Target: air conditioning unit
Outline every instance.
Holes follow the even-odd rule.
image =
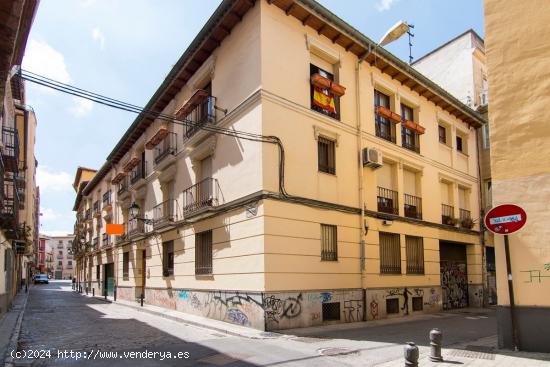
[[[372,148],[364,148],[363,151],[363,166],[369,167],[375,169],[381,167],[383,164],[382,157],[383,159],[382,154],[379,150]]]

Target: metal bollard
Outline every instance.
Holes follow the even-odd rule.
[[[141,307],[143,307],[144,297],[144,293],[142,292],[140,297],[140,301]]]
[[[405,366],[408,367],[418,367],[419,351],[418,347],[416,346],[414,342],[407,342],[405,347],[404,348]]]
[[[96,287],[92,288],[92,294],[94,298],[95,296],[95,288]]]
[[[104,292],[104,298],[106,302],[107,299],[107,289],[105,289]]]
[[[116,302],[117,296],[117,288],[115,285],[114,289],[114,293],[113,298],[114,296],[114,302]]]
[[[86,286],[86,295],[88,295],[88,286]]]
[[[430,341],[430,355],[429,357],[431,361],[435,362],[439,362],[443,361],[443,359],[441,353],[442,338],[442,334],[440,330],[436,328],[435,328],[430,331],[429,335]]]

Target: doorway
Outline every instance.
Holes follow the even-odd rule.
[[[440,241],[440,270],[442,293],[443,310],[462,308],[468,307],[468,289],[467,276],[466,253],[466,244],[448,242]]]
[[[104,265],[104,293],[105,291],[107,296],[114,296],[115,277],[114,276],[114,263],[108,263]]]

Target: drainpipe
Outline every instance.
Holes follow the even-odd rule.
[[[479,210],[479,233],[482,255],[482,273],[483,295],[483,307],[486,307],[488,305],[487,296],[488,283],[487,283],[486,260],[486,252],[484,236],[485,231],[484,220],[485,209],[483,206],[483,202],[482,198],[483,194],[483,183],[481,171],[481,154],[480,156],[481,149],[480,147],[481,143],[478,132],[478,130],[475,130],[476,135],[477,165],[478,174],[479,190],[478,200]]]
[[[359,243],[360,247],[360,282],[362,290],[363,308],[363,321],[366,321],[366,291],[365,286],[363,283],[363,274],[365,266],[365,252],[366,254],[364,236],[367,234],[363,232],[365,228],[364,194],[364,183],[363,170],[362,153],[363,149],[362,138],[362,130],[360,106],[360,89],[359,72],[360,66],[366,56],[366,55],[357,60],[355,71],[356,107],[357,135],[357,145],[359,149],[358,165],[359,175],[358,185],[359,207],[361,211],[359,227],[360,229]]]

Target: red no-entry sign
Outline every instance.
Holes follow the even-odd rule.
[[[526,212],[519,206],[511,204],[504,204],[492,208],[485,216],[485,225],[487,229],[496,234],[507,235],[515,232],[522,228],[525,225],[527,217]]]

